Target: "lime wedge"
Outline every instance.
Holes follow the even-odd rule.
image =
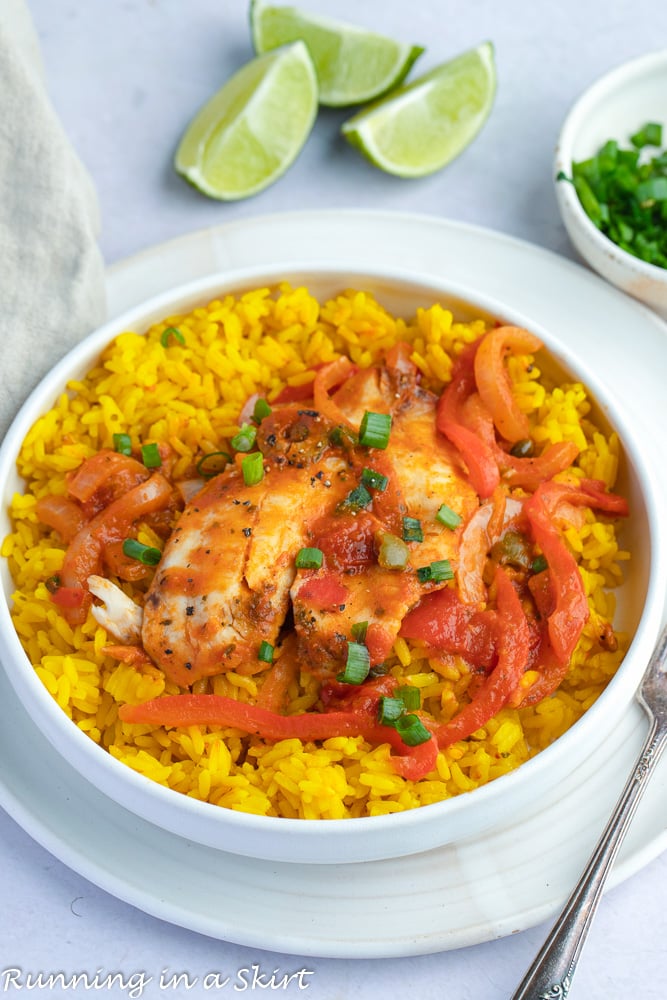
[[[347,106],[374,99],[402,82],[412,65],[424,49],[418,46],[399,43],[390,38],[335,20],[314,15],[289,6],[272,6],[264,0],[251,0],[250,17],[255,52],[262,53],[301,38],[307,44],[317,72],[321,104],[329,106]]]
[[[406,178],[425,176],[443,167],[461,153],[478,133],[490,113],[495,94],[496,78],[493,45],[487,42],[441,65],[344,122],[341,129],[344,136],[374,164],[387,172]]]
[[[258,193],[279,178],[293,162],[302,148],[314,123],[318,106],[317,78],[307,47],[303,42],[298,42],[249,61],[201,108],[187,129],[179,145],[174,161],[175,169],[204,194],[222,200],[237,200]]]

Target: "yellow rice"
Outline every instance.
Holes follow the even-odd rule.
[[[257,391],[271,399],[284,385],[299,385],[312,379],[312,367],[346,353],[360,366],[372,365],[397,340],[408,341],[425,384],[437,391],[449,380],[455,355],[487,328],[482,320],[461,324],[441,305],[419,310],[408,320],[393,317],[366,292],[349,290],[321,304],[305,289],[283,285],[277,290],[261,289],[215,301],[184,316],[170,316],[142,336],[130,331],[117,336],[85,379],[70,383],[51,410],[38,419],[26,438],[17,461],[27,492],[14,498],[11,510],[13,530],[1,547],[15,582],[13,620],[25,651],[46,689],[79,728],[121,761],[150,778],[190,796],[232,809],[275,816],[330,819],[391,813],[446,799],[478,787],[519,766],[565,732],[599,696],[621,661],[628,639],[621,635],[617,652],[600,647],[598,621],[614,619],[613,587],[621,581],[621,564],[629,555],[618,547],[614,526],[588,512],[582,528],[566,532],[566,541],[579,563],[592,612],[565,681],[554,695],[530,709],[506,708],[470,738],[439,752],[435,771],[417,783],[398,776],[389,763],[389,746],[372,747],[361,738],[342,737],[304,745],[296,738],[268,744],[234,730],[199,726],[179,730],[124,724],[118,718],[118,705],[178,692],[157,667],[137,669],[101,653],[109,638],[90,614],[83,626],[70,627],[50,599],[44,582],[61,569],[64,546],[35,516],[36,499],[48,493],[65,493],[65,475],[102,447],[112,447],[113,433],[130,433],[134,440],[167,442],[178,457],[174,476],[185,475],[202,454],[218,450],[238,429],[239,411],[248,396]],[[582,451],[577,463],[580,474],[615,485],[620,444],[590,423],[587,393],[581,384],[548,385],[531,358],[510,358],[515,397],[530,420],[532,437],[540,444],[573,439]],[[458,656],[433,656],[418,645],[398,638],[389,663],[390,673],[420,688],[423,708],[445,722],[463,705],[470,674]],[[229,673],[199,683],[195,689],[253,701],[263,681]],[[290,690],[289,714],[309,710],[318,703],[318,683],[304,670]],[[160,336],[171,325],[183,332],[184,346],[172,337],[164,348]],[[146,584],[122,584],[139,602]],[[139,539],[154,546],[160,542],[146,527]]]

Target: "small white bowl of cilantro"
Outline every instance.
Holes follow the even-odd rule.
[[[557,147],[555,165],[556,191],[563,222],[576,249],[595,270],[611,282],[667,317],[667,48],[630,61],[602,77],[578,99],[564,122]]]

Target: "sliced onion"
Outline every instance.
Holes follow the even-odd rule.
[[[463,602],[471,604],[486,602],[487,592],[483,579],[484,566],[489,552],[493,544],[500,539],[511,522],[522,511],[522,503],[512,498],[506,498],[502,522],[493,526],[492,519],[497,508],[493,500],[482,504],[472,516],[466,525],[461,536],[457,577],[459,594]]]
[[[520,410],[513,396],[510,378],[504,363],[505,354],[509,351],[532,354],[542,346],[538,338],[522,328],[510,326],[504,326],[491,331],[483,338],[476,353],[474,363],[475,380],[479,393],[491,414],[495,425],[501,436],[512,443],[529,436],[529,426],[527,417]]]

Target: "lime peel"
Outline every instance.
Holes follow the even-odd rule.
[[[318,76],[320,104],[328,106],[340,107],[363,103],[375,99],[402,83],[415,61],[425,51],[422,46],[398,42],[386,36],[369,31],[355,25],[310,13],[291,6],[274,6],[265,0],[251,0],[250,19],[254,46],[257,53],[266,52],[280,45],[300,39],[307,44]]]
[[[393,92],[343,123],[340,131],[350,143],[361,151],[372,163],[385,171],[404,178],[420,177],[433,173],[448,164],[470,144],[487,120],[495,97],[496,77],[493,44],[486,42],[436,67],[425,75]]]
[[[195,116],[180,142],[174,161],[175,170],[206,195],[222,200],[237,200],[258,193],[282,176],[299,154],[314,124],[318,106],[318,89],[316,73],[306,45],[299,41],[254,58],[248,62],[209,99]]]

